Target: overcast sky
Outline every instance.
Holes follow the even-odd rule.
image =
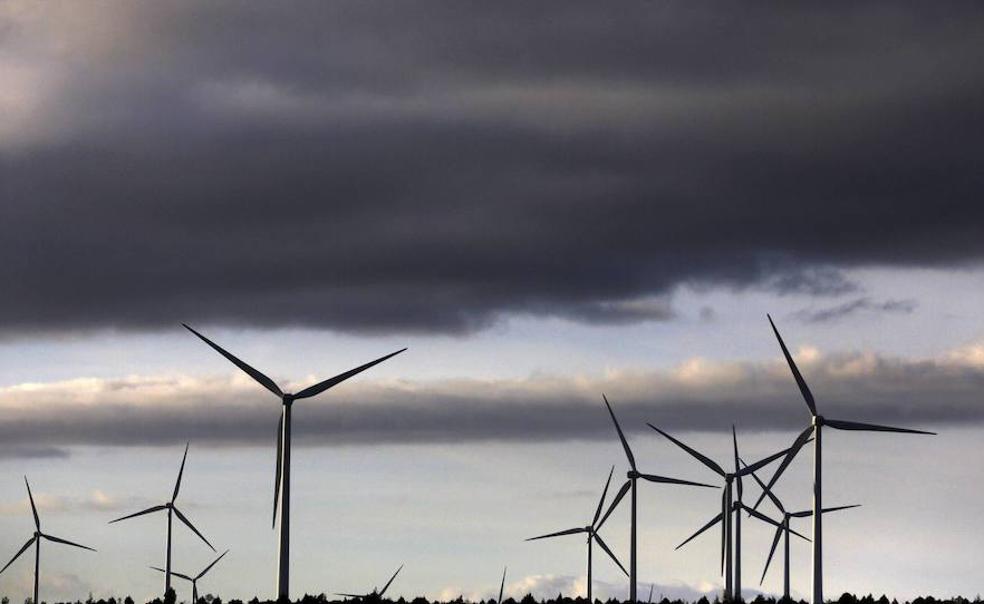
[[[107,520],[166,499],[186,440],[192,443],[182,496],[189,515],[220,549],[233,550],[201,586],[229,598],[274,592],[275,533],[269,530],[278,401],[179,326],[187,321],[293,391],[407,345],[409,351],[295,409],[293,593],[368,590],[406,562],[393,594],[489,597],[508,563],[507,593],[584,592],[584,548],[579,539],[523,543],[523,538],[588,522],[610,467],[623,476],[626,463],[600,398],[610,396],[647,471],[698,480],[715,477],[644,426],[654,421],[725,463],[733,423],[750,458],[786,447],[809,417],[765,319],[772,312],[826,415],[936,430],[938,437],[832,434],[825,452],[825,493],[831,502],[863,504],[826,523],[827,591],[975,596],[984,582],[979,544],[984,424],[984,154],[984,8],[974,3],[714,6],[685,3],[293,3],[289,6],[230,3],[43,4],[14,2],[0,4],[0,551],[4,564],[33,530],[21,475],[31,478],[47,530],[98,547],[99,554],[45,547],[41,590],[46,599],[129,593],[147,599],[159,591],[164,522],[149,518],[107,527]],[[716,512],[715,494],[650,485],[643,489],[640,578],[665,594],[692,597],[720,589],[714,535],[672,548]],[[745,585],[756,587],[772,532],[753,524],[746,532]],[[778,491],[796,508],[809,505],[809,455],[795,463]],[[187,533],[177,533],[175,568],[195,574],[212,553]],[[0,592],[19,602],[30,593],[32,564],[24,557],[0,576]],[[596,557],[596,594],[625,596],[626,582],[610,562]],[[606,540],[628,561],[626,509],[605,528]],[[799,544],[793,555],[793,590],[807,593],[809,548]],[[781,568],[775,566],[760,589],[781,590]]]

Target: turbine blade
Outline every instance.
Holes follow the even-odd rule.
[[[649,427],[658,432],[672,442],[713,471],[724,477],[726,473],[721,466],[711,459],[687,445],[651,423],[646,423]]]
[[[788,455],[792,449],[791,447],[775,453],[750,465],[746,465],[746,467],[736,473],[739,476],[744,476],[756,471],[770,464],[781,457]],[[804,445],[812,440],[812,438],[807,438],[807,440],[803,443]]]
[[[770,480],[767,486],[767,490],[771,490],[779,478],[792,461],[796,455],[809,439],[814,429],[812,425],[805,429],[799,434]],[[753,509],[757,508],[766,495],[764,491],[753,507]]]
[[[189,445],[190,447],[190,442],[187,442],[183,457],[174,489],[171,502],[173,504],[177,497],[179,492],[182,478],[187,456]]]
[[[39,516],[37,510],[29,484],[25,475],[24,477],[25,485],[26,485],[30,503],[37,531],[40,531],[40,523]]]
[[[701,534],[711,528],[723,519],[723,513],[718,513],[713,519],[703,526],[681,543],[674,549],[678,550]]]
[[[748,512],[750,516],[754,517],[757,519],[773,526],[782,528],[782,524],[775,520],[741,503],[741,508]],[[805,540],[810,541],[807,537],[790,528],[789,527],[789,532]]]
[[[622,445],[624,449],[631,468],[636,471],[636,464],[634,456],[619,424],[611,406],[606,396],[603,393],[603,399],[607,407]]]
[[[188,576],[177,572],[172,570],[170,574],[174,577],[177,577],[190,582],[194,582],[195,580]],[[151,569],[158,571],[162,573],[166,573],[165,569],[158,567],[154,566],[150,566]]]
[[[525,541],[530,541],[542,539],[575,534],[587,532],[585,528],[581,527],[582,528],[574,528],[560,531],[531,538],[526,539]]]
[[[743,495],[743,488],[740,471],[738,446],[735,425],[732,425],[733,438],[734,460],[734,470],[736,475],[737,491],[737,497],[738,501],[742,501]]]
[[[601,497],[598,503],[598,505],[592,521],[592,528],[596,525],[600,517],[603,507],[604,502],[607,496],[607,492],[613,475],[614,469],[614,464],[612,467]]]
[[[400,572],[404,566],[402,563],[400,566],[384,586],[378,593],[378,595],[381,599],[396,577]]]
[[[158,505],[126,516],[115,519],[109,522],[110,524],[114,523],[139,516],[152,513],[166,509],[166,505]]]
[[[229,553],[229,550],[227,549],[220,555],[214,560],[203,570],[195,577],[195,580],[201,579],[204,575],[222,559],[225,555]]]
[[[282,472],[282,456],[284,412],[282,408],[280,418],[278,423],[277,438],[277,455],[276,464],[275,487],[272,523],[272,528],[276,528],[277,514],[280,495]]]
[[[595,530],[599,530],[605,523],[614,510],[627,493],[631,486],[631,481],[627,480],[622,486],[616,495],[613,499],[611,504],[599,523],[595,526]]]
[[[860,507],[860,503],[851,505],[840,506],[822,509],[822,513],[829,513],[839,511],[856,507]],[[810,510],[805,510],[789,514],[791,517],[800,518],[810,517],[814,514],[812,509]]]
[[[757,483],[765,495],[769,497],[772,502],[782,514],[786,512],[781,502],[772,491],[761,480],[753,470],[752,472],[748,472]],[[750,466],[746,465],[746,469]]]
[[[50,541],[84,549],[95,552],[98,551],[93,548],[50,535],[45,534],[41,534],[41,536]]]
[[[19,557],[35,542],[36,538],[32,536],[20,549],[2,569],[0,569],[0,573],[2,573]]]
[[[726,539],[727,531],[727,524],[722,521],[721,526],[720,562],[721,572],[723,574],[725,570]],[[727,490],[722,488],[722,500],[721,505],[722,511],[720,514],[722,520],[723,520],[725,513],[730,513],[727,509]]]
[[[504,584],[506,576],[507,568],[508,567],[504,567],[504,569],[500,586],[499,597],[496,604],[501,604],[504,591]]]
[[[186,324],[182,323],[183,326],[255,380],[277,396],[282,397],[283,393],[279,387],[268,377],[236,357],[222,348],[217,344],[206,337]]]
[[[307,388],[294,395],[294,400],[312,397],[354,376],[407,350],[407,347],[386,355],[375,360],[318,383]]]
[[[629,574],[626,570],[622,564],[617,558],[612,551],[597,533],[593,533],[593,537],[598,544],[604,551],[615,563],[622,571],[627,577]]]
[[[863,431],[872,431],[931,435],[937,435],[934,432],[894,427],[865,423],[844,420],[828,419],[824,418],[824,424],[833,428],[842,430]]]
[[[769,567],[774,554],[782,534],[782,528],[778,527],[775,532],[774,537],[767,560],[760,581],[760,586],[761,586],[767,573]]]
[[[639,477],[650,482],[681,485],[705,487],[708,488],[720,488],[714,485],[713,485],[680,479],[648,474],[639,474]]]
[[[822,508],[821,513],[825,514],[828,513],[844,510],[852,508],[861,507],[861,504],[852,504],[848,505],[826,508]]]
[[[813,416],[817,416],[817,410],[813,395],[801,374],[786,346],[770,315],[767,315],[769,321],[776,336],[786,360],[803,397]]]
[[[173,506],[172,508],[179,519],[201,539],[207,545],[214,551],[216,551],[212,545],[185,516],[181,513],[179,509]]]

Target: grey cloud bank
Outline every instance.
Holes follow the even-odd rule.
[[[349,385],[324,400],[296,404],[296,440],[301,445],[320,446],[503,441],[531,443],[575,439],[597,440],[613,437],[599,396],[606,391],[628,430],[644,430],[647,421],[675,431],[727,431],[733,422],[746,431],[796,430],[808,414],[783,363],[714,363],[693,359],[671,371],[613,373],[599,378],[536,377],[523,380],[366,383]],[[67,448],[74,446],[158,446],[190,441],[208,446],[272,446],[276,432],[278,403],[245,378],[132,378],[116,380],[77,380],[43,385],[15,386],[0,390],[0,455],[13,456],[26,447]],[[806,349],[799,360],[825,415],[913,427],[979,425],[984,419],[984,403],[979,395],[984,384],[984,349],[974,346],[936,360],[910,361],[860,353],[820,356]]]
[[[3,56],[0,139],[0,310],[6,335],[108,327],[154,330],[182,321],[263,327],[301,325],[360,332],[469,332],[512,314],[567,317],[592,324],[672,319],[672,291],[681,284],[734,288],[755,287],[834,296],[857,289],[839,270],[859,266],[965,266],[979,263],[984,251],[984,169],[980,152],[984,90],[984,8],[973,3],[910,7],[884,3],[811,7],[776,4],[708,9],[686,3],[629,3],[616,13],[589,3],[397,6],[369,3],[297,3],[288,8],[218,2],[206,5],[145,2],[99,12],[75,5],[5,4],[0,10],[0,52]]]

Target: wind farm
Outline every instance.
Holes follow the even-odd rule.
[[[97,3],[0,1],[0,604],[984,604],[984,453],[984,154],[984,3],[929,3],[453,2],[101,0]]]
[[[723,584],[720,599],[725,602],[745,601],[742,585],[742,515],[746,514],[775,530],[760,582],[764,580],[780,540],[784,540],[782,598],[789,601],[792,597],[790,535],[812,542],[814,551],[813,596],[822,593],[821,550],[817,544],[822,538],[818,516],[860,506],[856,504],[822,508],[820,494],[820,448],[815,444],[813,509],[790,512],[774,492],[775,487],[790,466],[798,451],[811,441],[819,443],[821,427],[825,425],[837,429],[919,434],[932,434],[926,431],[823,418],[819,414],[811,392],[770,317],[769,323],[796,384],[812,415],[811,425],[792,440],[792,445],[747,465],[740,454],[736,427],[731,425],[730,443],[733,466],[730,470],[650,421],[644,424],[721,478],[721,486],[638,471],[636,456],[611,403],[605,395],[601,397],[607,417],[613,427],[627,467],[626,478],[609,502],[608,495],[617,466],[612,464],[588,524],[526,538],[527,542],[579,535],[585,539],[587,550],[585,594],[587,602],[595,602],[593,574],[593,547],[597,545],[629,581],[626,601],[636,603],[639,523],[637,485],[640,479],[651,483],[721,490],[721,509],[715,516],[675,548],[680,549],[717,524],[721,524],[720,563]],[[278,428],[274,510],[280,512],[281,527],[276,588],[277,599],[285,602],[288,569],[284,564],[289,544],[283,526],[289,526],[288,510],[290,475],[290,414],[292,402],[316,395],[404,351],[400,350],[292,394],[285,393],[270,379],[186,325],[194,334],[271,392],[281,397],[282,409]],[[177,506],[191,443],[186,443],[170,499],[163,503],[110,520],[110,524],[164,511],[167,517],[163,567],[151,565],[152,569],[165,575],[164,594],[173,594],[171,579],[175,577],[191,584],[191,603],[198,604],[201,599],[197,583],[228,553],[228,549],[212,560],[196,575],[174,571],[172,567],[172,528],[174,516],[214,552],[214,547]],[[599,532],[629,496],[629,569],[625,568],[612,547],[601,536]],[[17,552],[0,574],[31,546],[35,546],[34,602],[38,601],[40,569],[40,543],[42,539],[95,551],[91,548],[43,533],[32,493],[25,480],[36,533]],[[402,569],[401,565],[382,586],[365,593],[338,592],[336,596],[363,601],[381,601]],[[743,477],[752,477],[761,492],[755,507],[745,504]],[[814,531],[811,539],[791,528],[791,520],[812,517]],[[782,516],[777,520],[757,510],[758,504],[767,497]],[[767,485],[757,473],[780,461]],[[504,568],[495,604],[502,603],[506,589],[506,572]],[[650,583],[650,600],[654,586]]]

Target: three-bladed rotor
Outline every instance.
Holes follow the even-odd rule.
[[[8,562],[0,570],[1,574],[28,549],[33,545],[37,548],[35,562],[34,585],[34,602],[39,602],[40,562],[40,543],[42,539],[52,542],[79,548],[93,552],[98,551],[93,548],[45,533],[41,530],[41,522],[29,483],[25,475],[24,479],[35,526],[35,530],[31,538],[27,540]]]
[[[400,566],[381,589],[374,588],[371,592],[364,594],[336,593],[335,595],[361,600],[381,600],[388,589],[404,566],[402,563]]]
[[[214,547],[208,540],[177,507],[176,502],[179,494],[190,443],[186,443],[186,446],[179,471],[172,494],[171,498],[168,502],[145,509],[110,521],[109,524],[115,523],[125,520],[161,511],[170,511],[211,549],[216,552]]]
[[[607,555],[612,559],[622,572],[628,575],[627,571],[604,540],[601,537],[598,532],[607,520],[610,514],[606,514],[603,518],[601,515],[613,475],[614,470],[614,466],[612,466],[601,496],[590,524],[584,527],[578,527],[555,532],[526,539],[526,541],[531,541],[562,536],[578,534],[586,534],[589,542],[593,541],[598,544]]]

